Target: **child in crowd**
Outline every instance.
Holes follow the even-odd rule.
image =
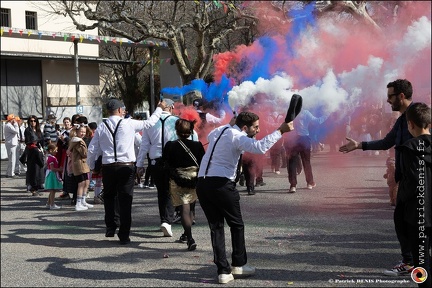
[[[92,122],[88,123],[88,125],[90,134],[89,132],[85,138],[84,136],[84,140],[87,146],[87,148],[90,142],[93,137],[95,130],[96,132],[97,127],[97,123],[95,122]],[[95,191],[96,179],[93,179],[93,173],[89,175],[89,191]]]
[[[58,149],[56,143],[50,143],[47,147],[46,167],[47,167],[45,179],[45,189],[49,194],[48,198],[47,207],[52,210],[56,209],[60,209],[61,207],[56,205],[54,201],[55,193],[62,190],[63,186],[60,174],[62,172],[63,168],[59,166],[59,163],[56,156]]]
[[[89,133],[89,129],[87,124],[74,124],[73,128],[70,134],[70,138],[68,152],[71,159],[72,169],[74,177],[78,184],[77,195],[76,203],[75,208],[76,211],[83,211],[94,206],[86,202],[86,196],[88,191],[89,185],[89,175],[90,170],[87,161],[87,146],[83,139]]]
[[[431,108],[423,103],[413,103],[408,108],[406,112],[406,117],[408,124],[408,131],[413,137],[400,146],[396,147],[401,153],[402,178],[399,183],[399,187],[396,205],[403,208],[404,213],[403,216],[410,246],[414,264],[413,275],[419,279],[423,278],[423,282],[419,281],[419,287],[432,287],[431,257],[430,253],[432,232],[432,196],[431,187],[432,183],[431,163],[431,136],[430,132],[431,126]],[[421,272],[417,267],[423,268],[427,272]]]
[[[102,184],[102,156],[99,156],[97,160],[96,161],[94,171],[93,169],[91,178],[95,181],[94,192],[94,203],[97,204],[103,204]]]

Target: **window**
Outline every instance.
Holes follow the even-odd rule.
[[[35,12],[26,11],[25,13],[26,21],[26,29],[32,29],[36,30],[37,28],[37,13]]]
[[[10,9],[7,9],[1,8],[1,26],[4,27],[11,27],[11,16],[10,18],[11,13]]]

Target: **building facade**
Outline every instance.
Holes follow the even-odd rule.
[[[31,115],[36,115],[44,120],[49,113],[55,113],[60,124],[63,117],[70,117],[78,111],[97,119],[101,117],[99,86],[99,64],[95,61],[99,56],[99,45],[84,42],[83,38],[96,38],[98,34],[97,30],[88,31],[84,34],[76,29],[69,18],[50,13],[49,1],[1,1],[1,112],[3,116],[12,113],[24,119]],[[76,56],[80,61],[75,61]]]

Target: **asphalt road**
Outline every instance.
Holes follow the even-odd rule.
[[[392,278],[381,274],[385,269],[394,266],[400,259],[400,252],[393,225],[393,209],[390,205],[386,182],[384,178],[386,156],[368,156],[363,152],[356,154],[330,154],[325,151],[317,154],[312,158],[315,180],[318,187],[307,191],[304,174],[300,175],[296,194],[288,194],[287,172],[283,169],[280,175],[272,174],[267,166],[263,178],[268,185],[257,188],[255,196],[248,196],[245,187],[240,187],[242,211],[246,227],[246,240],[249,264],[258,268],[254,277],[238,279],[225,285],[229,287],[417,287],[409,276]],[[159,227],[156,190],[135,188],[131,244],[123,246],[119,245],[117,238],[105,238],[103,204],[83,212],[75,212],[69,201],[56,201],[64,206],[59,210],[49,210],[45,207],[47,193],[40,197],[32,197],[25,191],[24,178],[10,179],[1,176],[1,287],[204,287],[219,286],[211,248],[209,228],[201,208],[197,205],[197,224],[193,226],[193,233],[198,246],[196,251],[187,251],[187,245],[175,242],[182,233],[181,225],[173,225],[174,238],[162,237]],[[226,229],[227,252],[230,260],[231,244],[228,226]],[[2,175],[5,175],[6,161],[1,161]]]

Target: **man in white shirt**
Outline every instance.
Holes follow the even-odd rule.
[[[124,245],[130,243],[131,212],[135,175],[135,164],[136,160],[134,146],[134,141],[135,133],[140,131],[149,129],[159,120],[162,110],[166,105],[164,101],[160,102],[151,117],[147,120],[137,120],[130,118],[124,118],[126,109],[124,103],[116,99],[110,99],[106,105],[107,110],[110,115],[108,119],[98,126],[89,145],[87,162],[91,170],[93,171],[97,157],[102,154],[102,169],[104,192],[104,205],[105,211],[106,237],[114,237],[116,229],[119,226],[118,236],[121,244]],[[116,195],[118,200],[120,224],[116,223],[116,211],[115,207]]]
[[[199,139],[204,143],[203,139],[205,138],[212,129],[223,124],[225,120],[226,114],[225,110],[221,109],[217,109],[217,113],[219,114],[219,117],[215,116],[208,112],[211,105],[211,103],[205,102],[203,98],[198,98],[193,101],[193,105],[198,113],[201,120],[200,127],[196,127],[199,129]]]
[[[286,141],[285,146],[288,163],[288,178],[290,185],[289,193],[295,193],[297,184],[297,173],[299,165],[298,161],[302,162],[307,184],[307,189],[312,190],[316,185],[313,176],[311,161],[311,149],[312,147],[309,129],[309,125],[313,123],[318,125],[323,123],[327,119],[329,115],[324,115],[320,117],[316,117],[308,110],[302,109],[295,120],[296,128],[296,135],[290,141]]]
[[[20,175],[22,171],[23,172],[26,172],[27,168],[26,165],[22,164],[19,160],[21,156],[24,152],[26,147],[25,142],[25,138],[24,134],[25,128],[23,124],[23,121],[17,116],[15,116],[15,121],[17,122],[18,126],[18,132],[19,130],[18,137],[18,144],[16,148],[16,158],[15,171],[15,175]]]
[[[17,158],[17,153],[18,139],[19,129],[18,124],[15,120],[15,115],[10,113],[7,117],[7,123],[4,128],[5,144],[6,149],[8,157],[8,163],[6,176],[9,178],[15,178],[15,169]]]
[[[159,121],[151,128],[143,131],[142,136],[142,140],[137,159],[138,174],[142,176],[144,169],[145,163],[147,160],[147,153],[149,153],[151,169],[151,176],[155,183],[157,189],[159,212],[161,224],[161,229],[165,237],[172,237],[171,225],[174,219],[174,209],[169,191],[169,175],[160,170],[159,164],[162,157],[162,150],[166,143],[178,139],[175,129],[175,123],[179,118],[173,115],[174,101],[170,99],[165,99],[167,106],[163,111]],[[164,129],[162,130],[162,120]]]
[[[233,120],[229,124],[219,127],[210,132],[208,136],[209,145],[205,155],[202,160],[198,176],[197,192],[200,204],[207,218],[211,232],[211,241],[214,253],[214,261],[217,266],[218,278],[219,283],[224,284],[234,280],[233,275],[251,275],[255,273],[255,268],[248,265],[245,244],[244,227],[240,207],[240,197],[235,182],[238,162],[241,154],[245,151],[257,154],[263,154],[267,151],[281,138],[283,133],[294,130],[293,123],[282,123],[278,129],[260,140],[256,140],[254,136],[260,131],[258,114],[250,112],[241,112],[235,119],[235,126]],[[224,219],[230,228],[232,243],[232,268],[227,260],[225,246]]]

